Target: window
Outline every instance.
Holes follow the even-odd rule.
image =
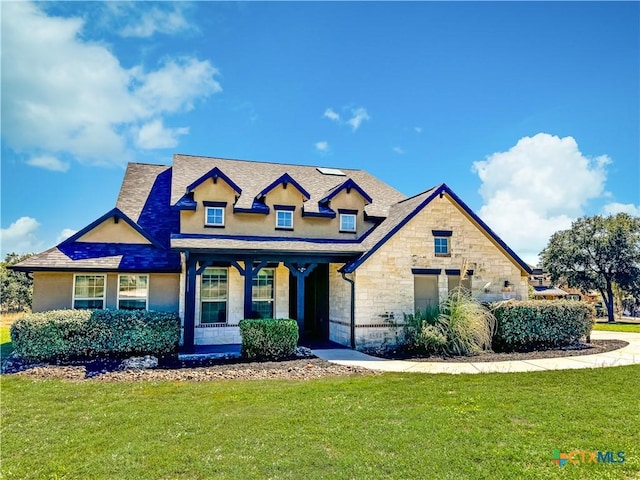
[[[74,275],[74,281],[73,304],[73,309],[103,309],[105,301],[106,283],[106,275]]]
[[[414,310],[424,313],[429,313],[439,306],[438,275],[414,275]]]
[[[206,268],[203,272],[201,278],[201,288],[200,292],[201,306],[200,324],[226,323],[227,319],[228,278],[228,272],[226,268]]]
[[[340,214],[340,232],[356,232],[356,214]]]
[[[436,256],[446,256],[450,254],[449,249],[449,237],[434,237],[434,242],[435,252]]]
[[[224,207],[205,207],[205,226],[224,226]]]
[[[118,309],[130,310],[147,309],[148,287],[148,275],[120,275],[118,281],[119,285],[118,294]]]
[[[276,228],[281,229],[293,230],[293,211],[287,210],[276,210]]]
[[[271,268],[263,268],[253,277],[252,284],[252,313],[254,318],[274,318],[275,278],[275,270]]]

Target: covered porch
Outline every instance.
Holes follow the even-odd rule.
[[[188,249],[183,251],[183,353],[191,353],[206,345],[239,343],[238,322],[244,318],[288,317],[297,320],[300,334],[300,343],[329,341],[329,264],[343,265],[354,258],[354,252],[327,252],[247,251],[227,251],[219,249]],[[213,291],[218,296],[223,307],[208,308],[211,304],[202,300]],[[218,278],[213,274],[226,272],[224,279]],[[212,310],[219,318],[210,319]]]

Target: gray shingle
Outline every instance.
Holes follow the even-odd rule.
[[[405,198],[403,194],[363,170],[340,168],[347,176],[325,175],[319,172],[315,166],[311,166],[224,159],[174,154],[171,205],[175,204],[186,192],[186,187],[216,166],[243,190],[237,204],[238,207],[250,208],[254,199],[263,189],[283,175],[287,173],[312,195],[305,205],[305,211],[318,212],[318,201],[348,178],[353,179],[374,201],[365,208],[368,215],[385,217],[391,205]]]
[[[129,163],[127,167],[123,181],[116,204],[116,207],[136,222],[137,221],[150,193],[151,189],[159,174],[171,168],[170,166],[162,165],[135,163]]]

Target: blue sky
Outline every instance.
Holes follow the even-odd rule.
[[[113,208],[127,161],[169,164],[173,153],[365,169],[410,196],[444,181],[522,257],[533,263],[551,234],[580,216],[625,211],[640,216],[640,15],[638,2],[498,3],[430,2],[304,2],[192,3],[2,2],[2,251],[43,251]]]

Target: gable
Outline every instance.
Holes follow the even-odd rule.
[[[433,248],[432,235],[433,230],[451,230],[456,238],[468,239],[473,238],[476,243],[476,249],[481,244],[485,246],[489,245],[512,265],[525,274],[530,273],[530,267],[519,258],[445,183],[421,194],[398,203],[391,208],[389,217],[374,232],[371,239],[367,239],[367,252],[357,260],[345,266],[344,271],[349,274],[354,271],[379,250],[388,250],[387,244],[395,244],[407,235],[407,231],[411,232],[408,238],[421,238],[424,244],[417,249],[425,249],[428,244]],[[416,228],[416,216],[423,221]],[[399,244],[395,246],[402,251],[406,249]],[[447,206],[446,210],[441,212],[443,206]],[[480,251],[472,256],[477,257]]]
[[[150,244],[160,249],[165,248],[154,237],[150,235],[121,211],[117,208],[114,208],[101,217],[59,244],[59,247],[66,246],[76,242],[85,243],[130,244],[134,245],[139,244]]]
[[[127,223],[116,217],[112,217],[103,221],[76,239],[75,242],[104,243],[146,244],[151,244],[151,242]]]

